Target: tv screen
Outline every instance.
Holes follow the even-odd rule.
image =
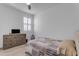
[[[14,33],[20,33],[20,29],[12,29],[11,32]]]

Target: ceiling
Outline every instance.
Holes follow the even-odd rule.
[[[52,8],[57,5],[59,4],[57,3],[31,3],[32,8],[30,9],[32,10],[28,10],[27,5],[26,3],[11,3],[10,5],[22,11],[27,12],[33,14],[38,14],[43,12],[50,8]]]

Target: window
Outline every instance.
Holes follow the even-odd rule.
[[[24,30],[26,31],[30,31],[31,29],[31,19],[29,18],[24,17]]]

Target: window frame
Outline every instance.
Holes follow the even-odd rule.
[[[24,22],[24,25],[23,26],[24,26],[24,31],[31,31],[31,24],[32,22],[31,22],[31,18],[24,17],[23,22]],[[29,19],[30,19],[30,22]],[[28,19],[26,20],[26,19]],[[25,27],[27,27],[25,28]],[[25,22],[26,21],[26,22]]]

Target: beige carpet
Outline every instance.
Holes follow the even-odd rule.
[[[0,56],[29,56],[25,54],[25,45],[21,45],[21,46],[14,47],[9,49],[4,50],[0,50]]]

